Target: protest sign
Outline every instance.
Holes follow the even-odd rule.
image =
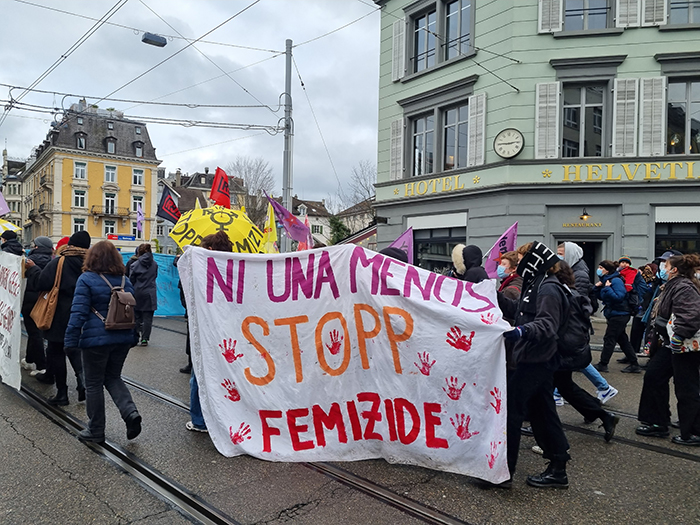
[[[475,284],[432,273],[357,246],[345,245],[288,254],[255,255],[217,252],[188,247],[178,264],[188,307],[193,362],[205,421],[217,450],[227,457],[245,454],[274,461],[340,461],[378,458],[473,476],[497,483],[509,479],[506,457],[506,371],[502,333],[510,328],[498,309],[494,284],[489,281]]]
[[[21,324],[20,315],[23,292],[22,281],[22,257],[0,251],[0,374],[4,383],[18,390],[21,386],[20,358],[21,336]]]

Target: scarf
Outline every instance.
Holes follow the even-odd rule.
[[[75,256],[80,258],[84,260],[86,256],[88,249],[70,245],[66,245],[60,252],[60,256],[67,257]]]
[[[515,273],[523,277],[522,293],[519,305],[519,311],[532,314],[536,311],[537,295],[542,282],[546,277],[546,272],[559,261],[558,255],[542,243],[535,241],[532,247],[520,262]]]

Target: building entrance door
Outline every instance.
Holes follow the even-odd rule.
[[[603,260],[603,241],[595,240],[586,241],[577,239],[576,240],[557,238],[557,245],[566,241],[570,242],[574,242],[583,249],[583,256],[582,258],[588,266],[591,282],[595,283],[597,281],[596,270],[600,261]]]

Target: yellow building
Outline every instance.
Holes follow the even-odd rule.
[[[121,112],[88,107],[82,102],[71,107],[60,123],[53,123],[43,143],[35,148],[25,170],[21,175],[23,200],[23,239],[27,242],[38,236],[48,236],[56,243],[61,237],[86,229],[94,241],[109,239],[125,251],[130,251],[140,244],[155,237],[155,214],[157,210],[157,167],[160,162],[156,157],[145,124],[125,119]],[[137,211],[140,203],[145,219],[141,233],[137,227]]]

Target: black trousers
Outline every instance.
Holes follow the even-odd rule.
[[[524,420],[528,415],[536,442],[543,448],[544,458],[552,461],[565,462],[571,458],[568,453],[569,445],[556,410],[553,394],[553,382],[554,370],[546,363],[520,363],[511,377],[508,386],[507,443],[508,447],[508,465],[512,477],[515,471],[520,445],[521,427]]]
[[[43,334],[29,314],[23,312],[24,323],[27,334],[26,361],[29,363],[35,363],[37,370],[41,370],[46,369],[46,358],[44,344]]]
[[[135,310],[135,328],[136,334],[140,334],[140,340],[144,340],[148,341],[150,338],[152,327],[154,311],[147,311]]]
[[[638,418],[640,422],[668,427],[671,421],[670,402],[670,388],[669,383],[674,374],[671,349],[661,344],[650,358],[644,377],[638,412]]]
[[[607,319],[607,326],[603,341],[603,348],[600,358],[600,364],[604,365],[608,364],[613,353],[616,343],[618,344],[625,355],[632,364],[638,364],[637,358],[628,338],[626,331],[626,327],[631,315],[623,315],[621,316],[614,316]]]
[[[630,334],[630,343],[634,352],[639,354],[646,326],[641,317],[634,316],[632,323]]]
[[[601,422],[607,413],[601,406],[597,398],[595,398],[576,384],[573,380],[572,375],[572,371],[556,371],[553,378],[555,388],[557,388],[560,395],[589,422],[600,418]]]
[[[70,352],[65,353],[63,342],[49,341],[46,349],[47,365],[47,375],[53,375],[58,392],[67,390],[67,378],[66,355],[69,360],[77,378],[82,376],[83,370],[81,357],[78,351],[72,348]]]
[[[691,352],[680,354],[672,354],[672,361],[675,392],[678,401],[677,405],[680,423],[681,438],[687,439],[692,435],[700,436],[700,352]]]

